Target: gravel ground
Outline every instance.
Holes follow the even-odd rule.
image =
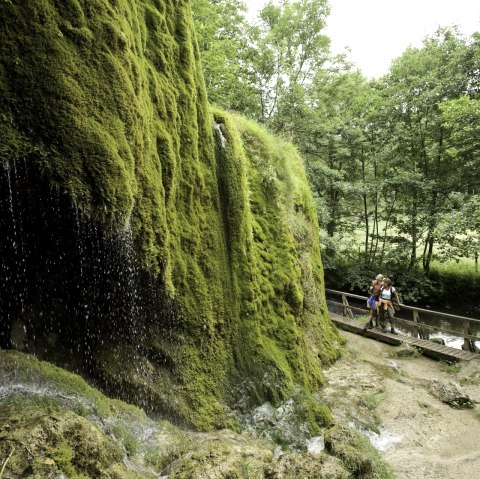
[[[473,403],[480,402],[480,364],[478,360],[461,363],[457,366],[452,366],[420,356],[398,357],[397,353],[399,349],[352,333],[342,332],[347,341],[345,356],[325,372],[327,383],[324,391],[325,399],[332,409],[336,418],[347,421],[361,429],[377,429],[376,433],[367,433],[373,442],[383,453],[385,458],[391,465],[399,479],[437,479],[480,478],[480,409],[478,405],[469,409],[454,409],[432,393],[432,380],[442,384],[461,383],[462,393],[467,394]]]

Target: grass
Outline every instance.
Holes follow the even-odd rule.
[[[359,405],[366,407],[369,411],[374,411],[379,405],[382,402],[386,399],[386,397],[385,393],[379,392],[380,393],[375,393],[367,394],[363,396],[359,399]]]
[[[472,373],[468,376],[459,380],[460,384],[465,385],[480,385],[480,370],[477,369],[477,370]]]
[[[361,322],[359,323],[365,324],[369,321],[369,317],[365,315],[360,315],[362,316],[355,316],[356,321]]]
[[[461,365],[457,362],[451,363],[453,362],[445,362],[441,361],[439,365],[440,370],[447,373],[451,374],[455,374],[461,371]]]
[[[339,458],[343,464],[352,474],[352,478],[365,479],[394,479],[394,474],[390,467],[383,459],[379,452],[371,445],[369,441],[358,432],[343,424],[339,424],[325,433],[325,445],[328,452],[333,455]]]
[[[474,260],[470,258],[459,258],[458,261],[454,260],[443,262],[433,261],[431,265],[431,270],[440,274],[458,275],[464,277],[470,277],[474,279],[480,279],[480,270],[476,266]]]

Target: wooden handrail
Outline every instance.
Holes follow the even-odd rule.
[[[423,313],[427,313],[433,315],[441,316],[446,318],[451,319],[467,320],[474,323],[480,323],[480,319],[473,318],[445,313],[432,310],[424,309],[403,304],[402,303],[401,308],[405,310],[416,311]],[[325,289],[326,292],[331,294],[342,295],[353,298],[366,301],[369,297],[357,295],[356,294],[343,292],[330,289]]]
[[[480,337],[473,335],[469,324],[474,323],[480,324],[480,320],[441,312],[428,310],[402,304],[401,309],[412,311],[413,315],[413,321],[401,318],[396,318],[400,321],[414,325],[414,334],[417,338],[419,336],[424,339],[428,339],[428,331],[426,334],[424,330],[438,329],[438,328],[419,321],[419,313],[426,313],[430,315],[434,315],[448,319],[461,320],[463,328],[463,334],[442,328],[446,332],[454,335],[458,337],[464,337],[464,342],[463,349],[475,351],[475,341],[480,340]],[[352,298],[365,301],[369,298],[355,294],[329,289],[325,289],[326,293],[341,296],[342,303],[336,303],[335,301],[327,300],[327,304],[333,304],[343,307],[343,315],[348,316],[353,318],[353,311],[368,313],[368,309],[359,308],[349,305],[347,298]]]
[[[410,320],[404,318],[396,317],[396,321],[408,324],[414,327],[414,328],[419,326],[425,329],[432,330],[438,330],[440,327],[429,325],[425,323],[417,322]],[[453,336],[461,337],[465,337],[472,340],[480,340],[480,337],[473,335],[466,335],[459,332],[448,329],[442,327],[442,332],[450,334]],[[366,314],[370,313],[368,309],[360,308],[352,306],[349,306],[350,310]],[[334,305],[334,306],[343,307],[345,304],[336,301],[326,300],[327,304]]]

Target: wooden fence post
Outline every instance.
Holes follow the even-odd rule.
[[[470,328],[470,323],[468,319],[464,319],[463,322],[463,327],[465,336],[464,339],[464,343],[462,349],[473,352],[475,351],[475,346],[474,341],[471,341],[467,336],[471,335]]]
[[[419,337],[419,329],[417,325],[419,321],[419,316],[418,311],[414,310],[412,310],[413,316],[413,320],[415,324],[414,328],[413,329],[414,336],[417,338]]]
[[[354,319],[354,316],[347,299],[345,295],[343,294],[342,293],[343,312],[343,316],[348,317],[351,319]]]

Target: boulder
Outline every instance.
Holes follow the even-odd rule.
[[[452,381],[444,381],[437,379],[433,379],[430,384],[429,391],[438,399],[454,408],[474,408],[474,401],[471,400],[466,392],[462,389],[460,385]]]

